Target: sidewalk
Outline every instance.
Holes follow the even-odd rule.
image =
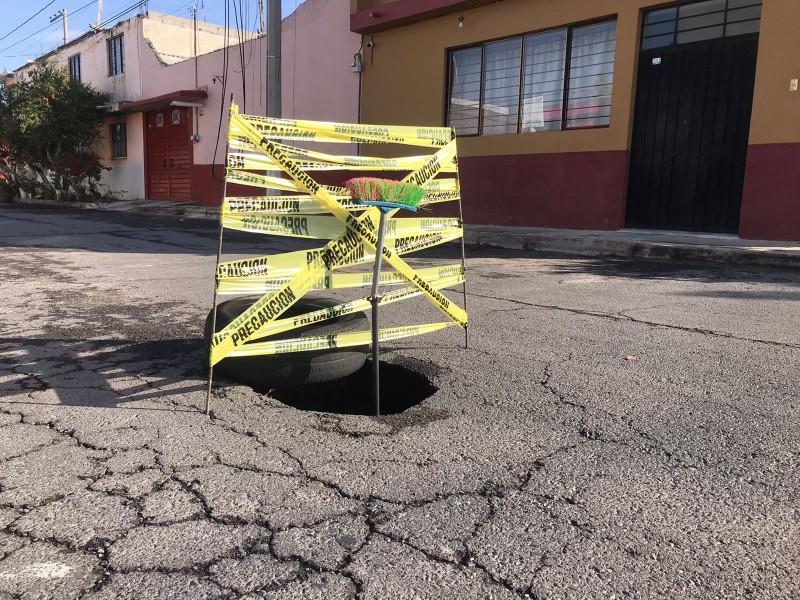
[[[726,263],[745,266],[761,266],[800,269],[800,243],[743,240],[734,235],[627,229],[617,231],[575,230],[465,225],[466,245],[587,256],[604,256],[617,258],[662,259]],[[172,215],[201,219],[218,220],[219,208],[186,202],[139,200],[102,203],[68,203],[46,200],[16,198],[13,203],[57,207]]]

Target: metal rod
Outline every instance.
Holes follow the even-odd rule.
[[[223,182],[222,202],[220,208],[219,231],[215,268],[215,281],[212,305],[211,343],[209,343],[209,352],[208,356],[209,362],[208,382],[205,411],[205,415],[210,415],[211,407],[211,399],[213,372],[213,365],[211,361],[211,353],[213,346],[213,339],[216,332],[217,309],[218,287],[219,283],[218,278],[218,269],[221,256],[224,229],[223,224],[222,205],[227,192],[227,175]],[[225,159],[226,165],[229,148],[228,144],[226,143]],[[233,102],[233,94],[231,94],[231,105]]]
[[[281,100],[282,96],[281,65],[282,48],[281,37],[282,6],[280,0],[267,0],[266,26],[267,30],[266,85],[266,116],[273,118],[282,118],[282,107]],[[282,176],[283,172],[279,170],[270,170],[265,174],[270,177],[278,178]],[[280,196],[280,191],[266,187],[265,196]]]
[[[380,367],[379,362],[380,357],[379,338],[378,306],[379,302],[378,291],[384,243],[386,220],[386,213],[381,209],[380,216],[378,238],[376,249],[376,256],[374,266],[370,301],[372,305],[372,350],[373,372],[373,400],[376,416],[380,416],[380,376],[379,371]]]
[[[467,298],[466,275],[465,245],[463,211],[461,198],[459,193],[459,198],[458,202],[459,216],[462,228],[461,245],[461,261],[464,280],[462,284],[463,300],[464,306],[463,306],[465,313],[467,310]],[[468,349],[468,327],[464,326],[465,344],[465,349]],[[456,180],[460,187],[459,175],[456,171]]]

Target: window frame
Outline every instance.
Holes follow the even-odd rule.
[[[611,126],[609,117],[609,125],[567,126],[569,82],[571,70],[571,60],[573,31],[580,28],[612,22],[618,25],[618,14],[612,14],[585,21],[554,27],[523,32],[518,34],[488,39],[474,43],[445,49],[446,67],[445,71],[444,118],[444,126],[449,128],[452,85],[452,57],[455,52],[477,48],[481,48],[480,76],[481,76],[479,95],[483,99],[483,77],[485,65],[485,45],[496,42],[520,38],[522,46],[522,58],[520,62],[520,86],[517,133],[495,134],[483,134],[483,118],[482,101],[478,107],[478,132],[469,134],[458,134],[459,138],[470,137],[479,137],[501,135],[514,135],[540,133],[550,133],[598,129],[606,129]],[[558,31],[566,30],[566,38],[563,81],[563,93],[561,111],[561,124],[560,129],[535,132],[522,132],[522,90],[524,86],[524,43],[526,36]],[[615,65],[616,63],[616,44],[617,38],[615,36]]]
[[[113,160],[124,159],[128,158],[127,149],[127,122],[122,122],[120,123],[114,123],[110,124],[110,138],[111,154],[110,158]],[[121,148],[124,152],[124,154],[117,153]],[[121,132],[121,136],[117,135]]]
[[[68,58],[68,69],[70,77],[80,82],[81,80],[81,55],[82,54],[78,53],[69,57]]]
[[[124,74],[125,70],[124,49],[124,33],[119,34],[108,38],[107,43],[108,76],[111,77]],[[119,56],[118,54],[119,61],[115,60],[117,57],[115,46],[118,46]],[[119,70],[114,70],[118,61],[119,65]]]
[[[691,0],[678,5],[643,10],[639,44],[639,51],[656,50],[719,39],[752,35],[760,35],[763,12],[763,0],[720,0],[724,3],[722,9],[701,13],[685,15],[681,14],[686,8],[703,4],[706,0]],[[721,15],[721,22],[698,26],[680,28],[682,23],[710,15]],[[702,37],[695,40],[682,41],[679,36],[694,33],[698,33],[715,28],[721,28],[721,34],[708,37]],[[746,23],[758,23],[757,30],[740,33],[729,33],[729,28]],[[730,20],[743,10],[758,8],[759,17],[755,18],[751,17],[743,19]],[[648,21],[649,16],[662,12],[674,11],[674,16],[660,20]],[[662,33],[649,33],[648,28],[667,24],[671,25],[670,31]],[[671,35],[672,40],[668,43],[651,42]],[[744,2],[747,4],[730,6],[732,1]]]

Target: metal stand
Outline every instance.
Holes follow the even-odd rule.
[[[361,205],[378,207],[380,214],[376,251],[370,300],[372,307],[372,350],[373,372],[373,401],[376,416],[380,416],[380,361],[378,306],[381,298],[378,294],[382,256],[384,248],[387,214],[402,208],[416,213],[416,208],[402,204],[378,201],[357,201]]]
[[[373,401],[376,416],[380,416],[380,372],[379,357],[380,353],[379,344],[379,331],[378,308],[380,300],[378,292],[385,235],[386,217],[386,211],[381,209],[380,216],[378,237],[378,241],[376,249],[376,257],[373,272],[373,277],[370,300],[372,305],[372,339]]]

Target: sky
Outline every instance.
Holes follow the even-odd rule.
[[[33,59],[55,48],[63,42],[63,27],[61,18],[50,24],[50,19],[62,9],[67,9],[69,40],[74,39],[89,30],[89,26],[97,21],[98,0],[0,0],[0,73],[21,67],[28,60]],[[198,9],[198,20],[213,23],[224,24],[224,0],[148,0],[150,11],[190,18],[190,8],[195,5]],[[103,0],[103,20],[111,20],[107,27],[137,14],[139,0]],[[234,2],[243,9],[246,28],[252,30],[258,27],[258,0],[231,0],[231,8]],[[303,0],[282,0],[282,17],[290,15]],[[29,23],[22,24],[33,16]]]

